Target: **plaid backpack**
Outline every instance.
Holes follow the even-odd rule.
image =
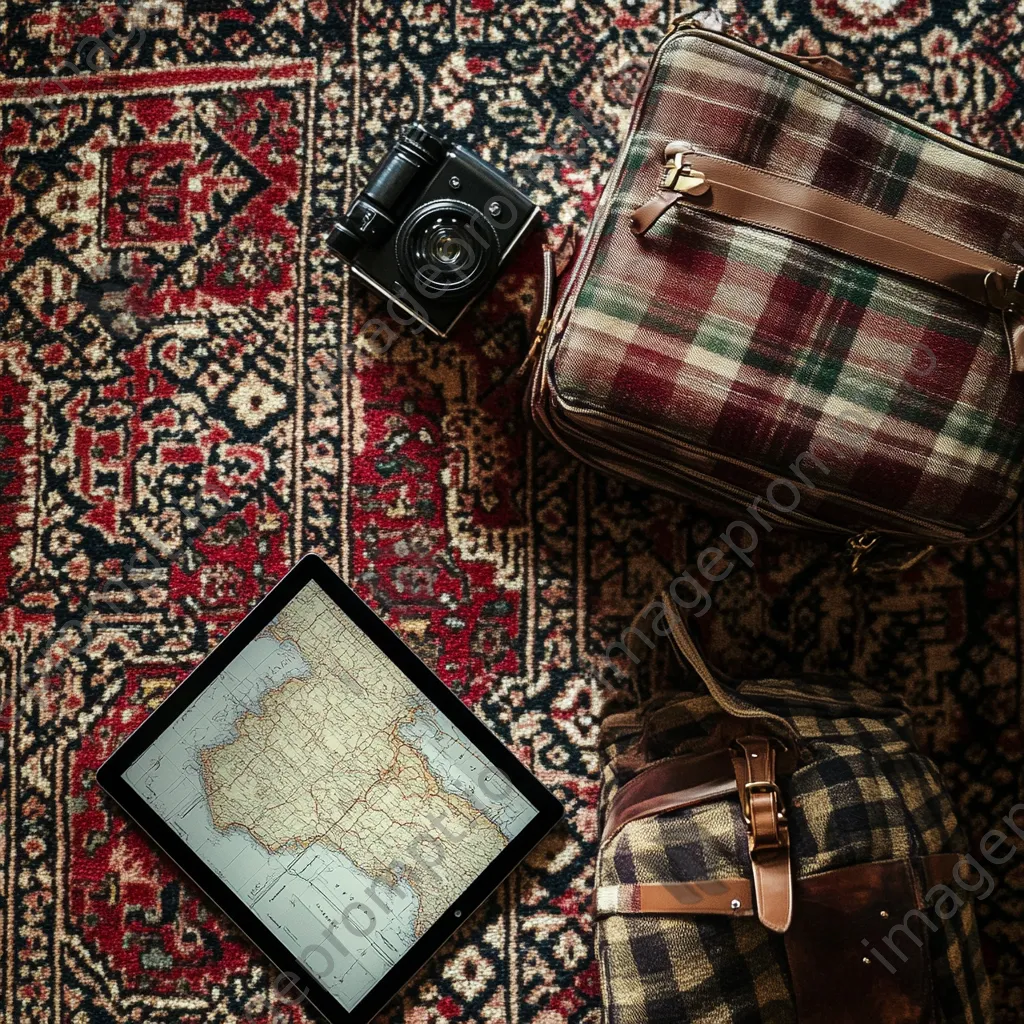
[[[946,1024],[991,1021],[990,995],[969,894],[981,888],[978,862],[958,856],[966,847],[935,765],[915,750],[908,711],[899,700],[853,684],[844,690],[802,681],[764,680],[729,686],[704,663],[679,619],[670,620],[674,646],[707,686],[704,694],[660,693],[632,710],[608,715],[602,723],[603,772],[596,886],[596,945],[607,1024]]]
[[[890,110],[848,87],[851,77],[832,57],[770,53],[698,26],[672,30],[654,54],[621,150],[554,316],[543,318],[527,403],[536,424],[563,447],[594,466],[734,514],[758,535],[778,526],[829,531],[847,539],[856,557],[885,537],[902,543],[956,543],[987,535],[1013,515],[1024,478],[1024,165],[965,143]]]

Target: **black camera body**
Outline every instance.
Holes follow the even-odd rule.
[[[401,137],[328,236],[328,246],[351,266],[354,273],[389,301],[389,313],[403,325],[415,321],[444,338],[470,305],[492,286],[517,244],[540,222],[541,211],[506,178],[467,149],[447,142],[417,122],[405,128]]]

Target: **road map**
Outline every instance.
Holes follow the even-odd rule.
[[[310,582],[126,771],[124,778],[346,1009],[352,1009],[537,813],[536,808],[511,785],[315,583]]]

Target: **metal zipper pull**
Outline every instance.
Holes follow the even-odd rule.
[[[851,554],[851,573],[855,575],[860,573],[862,558],[875,548],[880,538],[878,534],[872,531],[865,531],[858,535],[848,539],[848,544]]]
[[[901,573],[913,568],[931,556],[936,549],[936,545],[927,545],[899,561],[889,560],[880,563],[876,562],[869,566],[862,564],[862,559],[876,547],[880,540],[880,536],[872,531],[867,531],[849,539],[848,544],[852,554],[851,570],[852,574],[858,574],[863,571],[874,577]]]
[[[552,249],[544,247],[542,257],[542,286],[540,316],[530,348],[523,362],[516,373],[516,377],[520,378],[528,372],[535,362],[552,323],[552,318],[556,285],[556,254]]]
[[[689,29],[698,29],[711,32],[725,33],[726,26],[721,14],[716,10],[707,10],[694,13],[678,14],[670,23],[666,34]]]
[[[532,367],[537,358],[540,349],[551,323],[550,318],[545,316],[539,323],[531,346],[523,362],[517,371],[516,376],[521,377],[525,375]]]
[[[702,195],[712,187],[701,171],[695,169],[689,159],[695,154],[691,144],[681,141],[672,141],[665,148],[665,170],[659,191],[646,203],[636,209],[631,216],[631,230],[638,236],[645,234],[671,206],[675,204],[682,195]]]

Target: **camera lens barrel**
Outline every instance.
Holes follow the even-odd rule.
[[[422,156],[425,165],[437,165],[445,155],[446,145],[444,141],[420,123],[416,122],[405,128],[399,146],[404,145],[419,152]]]
[[[392,213],[416,178],[424,170],[439,163],[445,154],[445,143],[421,124],[415,123],[405,129],[401,138],[374,171],[362,192],[354,201],[332,234],[332,247],[338,254],[351,261],[358,250],[359,241],[373,246],[395,231],[396,223]]]
[[[392,210],[406,189],[421,171],[440,162],[445,152],[444,142],[417,122],[407,127],[400,139],[372,175],[361,196],[384,211]]]
[[[415,285],[417,292],[428,299],[449,301],[472,294],[486,278],[494,274],[498,267],[500,243],[493,227],[481,213],[470,205],[454,200],[435,200],[417,208],[402,224],[396,240],[396,254],[401,272]]]

